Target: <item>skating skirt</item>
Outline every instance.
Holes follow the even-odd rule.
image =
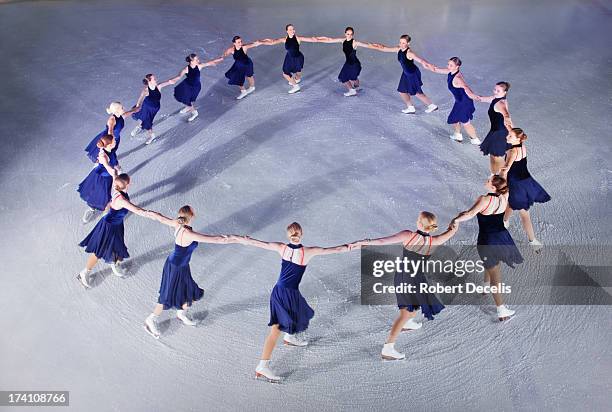
[[[297,56],[291,56],[288,52],[286,55],[284,60],[282,69],[284,74],[291,76],[292,74],[301,72],[303,68],[304,64],[304,56],[300,51]]]
[[[488,269],[496,266],[499,262],[503,262],[513,268],[515,264],[519,264],[523,262],[523,258],[521,254],[508,231],[504,229],[496,232],[482,232],[478,234],[477,249],[480,257],[483,261],[484,267]]]
[[[544,203],[550,201],[551,197],[539,183],[530,176],[524,179],[514,179],[510,178],[508,181],[509,195],[508,202],[511,208],[515,210],[528,210],[535,202],[540,203]]]
[[[108,263],[114,263],[115,261],[124,259],[130,257],[124,241],[124,228],[123,221],[113,224],[105,220],[103,216],[89,234],[79,245],[85,248],[85,252],[94,254],[98,259],[102,259]]]
[[[99,147],[98,149],[97,144],[100,138],[107,133],[106,129],[101,132],[92,139],[85,149],[88,158],[94,163],[98,161]],[[109,155],[109,164],[113,167],[117,165],[118,163],[116,152],[119,146],[120,140],[120,135],[114,137],[116,142],[115,146]]]
[[[456,101],[455,102],[452,109],[448,117],[447,122],[449,124],[462,123],[466,123],[473,119],[473,115],[475,111],[475,107],[471,99],[466,99],[468,100]]]
[[[192,278],[189,265],[176,266],[167,259],[164,265],[159,293],[158,303],[163,305],[165,310],[172,308],[181,309],[184,304],[191,306],[192,303],[201,299],[204,292]]]
[[[187,80],[189,79],[184,79],[175,87],[174,92],[174,96],[177,101],[185,105],[189,106],[196,101],[199,94],[201,90],[201,82],[199,81],[192,83]]]
[[[232,85],[243,86],[245,82],[245,77],[252,77],[254,73],[253,68],[253,63],[250,58],[246,61],[235,61],[229,70],[225,74],[225,76],[228,80],[228,84]]]
[[[98,165],[96,168],[92,169],[88,175],[79,185],[77,191],[79,192],[81,199],[85,201],[90,207],[99,210],[104,210],[110,201],[111,199],[111,191],[113,179],[102,165]]]
[[[151,130],[153,126],[153,122],[156,115],[160,108],[159,102],[152,101],[146,98],[145,98],[142,105],[141,109],[137,112],[131,115],[134,120],[140,120],[142,129],[147,130]],[[196,96],[197,99],[197,93]]]
[[[507,142],[506,139],[508,132],[505,128],[500,130],[491,130],[486,136],[483,141],[480,145],[480,149],[483,155],[489,155],[496,156],[500,157],[505,155],[506,151],[510,146]]]
[[[423,84],[421,78],[421,74],[417,67],[415,71],[410,73],[402,72],[397,91],[401,93],[406,93],[410,95],[415,95],[419,93],[423,93],[421,87]]]
[[[342,83],[349,81],[354,81],[358,80],[359,75],[361,71],[361,65],[358,59],[355,63],[351,63],[345,62],[338,76],[339,81]]]
[[[307,329],[310,321],[314,315],[314,311],[308,304],[298,289],[293,289],[275,285],[272,291],[270,299],[270,322],[267,326],[278,325],[280,330],[292,334],[301,332]]]
[[[435,315],[439,313],[444,309],[444,305],[439,300],[435,294],[429,293],[420,293],[420,284],[428,284],[427,278],[420,272],[413,277],[406,273],[402,272],[397,272],[394,278],[394,284],[396,287],[404,284],[414,285],[415,289],[415,293],[396,293],[397,304],[400,309],[405,308],[410,312],[416,311],[420,307],[423,314],[428,320],[433,320]]]

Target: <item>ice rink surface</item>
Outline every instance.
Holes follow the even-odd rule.
[[[548,245],[607,244],[612,234],[610,219],[611,4],[605,1],[356,1],[327,2],[155,1],[18,1],[0,5],[0,53],[1,187],[0,390],[70,390],[70,409],[75,411],[342,410],[611,410],[612,308],[604,306],[519,306],[515,320],[501,325],[491,320],[492,301],[483,297],[483,306],[452,306],[417,332],[401,334],[396,346],[408,356],[403,362],[381,362],[379,353],[397,309],[359,305],[359,252],[316,258],[308,268],[300,290],[317,312],[307,333],[312,344],[306,349],[276,348],[272,366],[284,379],[277,386],[252,379],[267,327],[269,293],[278,275],[279,259],[274,253],[235,245],[201,245],[192,258],[192,273],[206,294],[191,310],[200,322],[197,328],[182,327],[169,310],[161,316],[162,339],[155,341],[141,327],[156,302],[163,261],[172,249],[172,233],[164,226],[133,215],[126,220],[126,242],[131,255],[128,279],[116,279],[105,265],[99,265],[93,289],[85,292],[74,278],[86,260],[77,244],[95,224],[80,223],[85,206],[74,189],[92,168],[82,149],[106,125],[105,107],[115,99],[131,108],[140,92],[142,75],[151,72],[166,80],[183,68],[185,55],[194,51],[207,60],[221,54],[236,33],[248,40],[284,36],[284,25],[293,22],[299,35],[342,36],[345,25],[355,26],[357,39],[395,45],[400,34],[410,33],[414,51],[440,66],[454,54],[463,58],[463,74],[476,93],[487,95],[496,81],[510,81],[509,105],[514,123],[527,131],[530,169],[554,200],[534,207],[532,217],[538,237]],[[419,210],[435,211],[442,225],[481,194],[489,163],[474,146],[450,142],[446,117],[453,103],[443,76],[423,71],[424,91],[441,107],[437,113],[404,115],[396,89],[401,71],[395,55],[360,49],[362,93],[346,99],[336,78],[344,58],[338,44],[301,44],[306,59],[302,92],[291,96],[281,74],[283,45],[251,49],[258,90],[239,103],[223,75],[231,60],[203,70],[198,120],[187,124],[170,88],[165,89],[155,127],[160,139],[148,146],[128,135],[135,122],[126,120],[119,156],[123,169],[132,175],[131,197],[135,203],[171,216],[185,203],[196,209],[195,229],[209,233],[244,233],[267,240],[285,241],[284,227],[295,219],[305,227],[305,244],[329,246],[413,228]],[[477,231],[475,220],[462,225],[453,243],[474,243]],[[488,131],[487,104],[478,103],[474,123],[481,137]],[[510,230],[517,242],[525,244],[526,238],[515,215]]]

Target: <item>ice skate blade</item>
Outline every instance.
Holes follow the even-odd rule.
[[[91,286],[88,286],[83,283],[85,282],[83,282],[80,274],[79,273],[76,277],[76,278],[79,282],[83,288],[87,290],[91,288]]]
[[[266,381],[270,383],[274,383],[276,384],[280,383],[280,380],[278,379],[271,379],[264,375],[258,372],[256,372],[255,375],[255,379],[258,380],[262,380]]]
[[[497,317],[498,321],[501,323],[503,322],[507,322],[511,320],[515,317],[515,314],[514,314],[510,316],[501,317]]]
[[[286,346],[295,347],[304,347],[308,346],[308,343],[301,345],[296,344],[289,342],[285,340],[283,340],[283,344]]]
[[[155,339],[159,339],[160,336],[153,333],[146,324],[142,325],[144,326],[145,331]]]
[[[403,328],[402,328],[401,332],[409,332],[418,330],[421,328],[417,329]]]
[[[385,355],[381,355],[381,357],[383,360],[384,361],[399,361],[407,359],[405,357],[401,358],[396,358],[389,356]]]

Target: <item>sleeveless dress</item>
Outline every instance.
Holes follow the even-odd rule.
[[[475,111],[475,107],[472,100],[469,97],[463,88],[455,88],[452,83],[455,77],[460,72],[458,71],[453,74],[449,73],[447,79],[448,88],[455,98],[455,102],[447,120],[447,124],[466,123],[472,119]]]
[[[194,241],[189,246],[181,246],[175,243],[175,249],[166,260],[164,265],[159,292],[158,303],[163,305],[166,310],[171,308],[182,309],[182,305],[186,303],[190,306],[193,302],[202,298],[204,292],[192,278],[189,264],[193,251],[197,248],[198,243]],[[182,226],[175,233],[175,242],[179,235],[187,228],[192,229],[188,226]]]
[[[302,245],[287,244],[283,251],[281,268],[281,272],[278,280],[272,291],[270,298],[270,321],[268,326],[278,325],[280,330],[292,334],[298,333],[307,329],[310,321],[314,315],[314,311],[308,304],[299,291],[299,284],[306,269],[305,265],[292,262],[294,254],[303,262],[304,254],[304,249]]]
[[[151,130],[153,126],[153,121],[156,115],[160,108],[161,95],[160,91],[156,86],[154,90],[149,88],[148,92],[148,96],[144,98],[140,111],[139,111],[131,115],[134,120],[140,120],[142,129],[147,130]]]
[[[111,194],[113,179],[102,164],[98,164],[79,185],[77,190],[82,200],[84,200],[88,205],[90,207],[97,210],[103,211],[111,200]],[[105,151],[109,157],[109,163],[111,167],[117,166],[117,158],[110,153]]]
[[[486,207],[482,211],[477,214],[479,229],[477,244],[477,249],[480,257],[483,261],[484,267],[488,269],[496,266],[499,262],[503,262],[512,267],[516,264],[522,263],[523,259],[510,234],[506,229],[503,223],[503,219],[505,207],[500,210],[501,202],[499,194],[493,193],[488,193],[489,201]],[[481,213],[488,209],[492,204],[495,213],[486,215]],[[498,202],[495,206],[495,198]]]
[[[348,41],[344,40],[342,48],[345,55],[346,60],[338,76],[339,82],[344,83],[350,80],[354,81],[358,80],[358,77],[361,71],[361,65],[356,55],[356,51],[353,47],[353,40]]]
[[[287,52],[284,60],[282,69],[284,74],[291,76],[292,74],[301,72],[303,68],[304,62],[304,56],[299,49],[300,45],[295,35],[292,37],[287,36],[285,43],[285,48]]]
[[[410,95],[415,95],[419,93],[423,93],[421,87],[423,84],[421,78],[421,73],[419,69],[416,65],[413,60],[407,58],[406,53],[408,49],[404,51],[400,49],[398,52],[398,60],[403,70],[397,90],[399,93],[406,93]]]
[[[245,53],[242,48],[238,49],[234,48],[234,52],[233,54],[234,62],[230,69],[225,73],[225,77],[228,78],[228,84],[232,85],[243,86],[245,82],[245,77],[252,77],[254,73],[253,68],[253,63],[251,59]]]
[[[495,104],[500,101],[506,99],[506,97],[496,98],[489,104],[488,115],[490,120],[491,126],[490,130],[480,146],[480,149],[484,155],[503,156],[508,148],[506,138],[508,134],[508,130],[504,124],[504,119],[502,114],[495,111],[494,108]]]
[[[541,203],[548,202],[552,198],[536,180],[532,178],[527,168],[527,159],[524,146],[521,144],[510,146],[513,148],[521,148],[522,159],[518,161],[513,162],[508,172],[509,204],[512,209],[517,210],[528,210],[531,205],[536,202]]]
[[[124,208],[117,210],[110,208],[110,210],[103,216],[85,239],[78,245],[84,247],[87,253],[93,253],[98,259],[102,259],[108,263],[114,263],[115,261],[124,259],[130,257],[124,241],[124,218],[129,213],[128,209]],[[121,196],[129,200],[128,194],[123,192],[119,192],[115,194],[114,199]]]
[[[397,304],[399,309],[405,308],[411,313],[420,307],[423,314],[428,320],[433,320],[435,316],[445,308],[434,293],[420,293],[420,283],[429,284],[425,274],[420,271],[413,275],[410,273],[400,272],[396,272],[394,279],[394,284],[396,287],[402,284],[410,284],[415,285],[415,293],[396,293]],[[411,239],[404,244],[403,257],[413,260],[426,262],[429,257],[431,246],[431,238],[429,234],[418,230]],[[416,237],[420,235],[420,239]]]
[[[115,146],[112,150],[109,155],[110,163],[118,164],[118,162],[116,153],[119,147],[121,135],[120,134],[125,124],[125,119],[121,116],[116,116],[112,115],[115,117],[115,125],[113,129],[113,134],[116,142]],[[99,140],[103,135],[108,134],[108,127],[107,127],[92,139],[85,149],[87,155],[92,162],[96,163],[99,151],[97,144]]]
[[[198,66],[192,67],[188,65],[188,70],[185,79],[178,84],[174,89],[174,96],[177,101],[187,106],[191,106],[193,102],[195,102],[201,90],[200,70]]]

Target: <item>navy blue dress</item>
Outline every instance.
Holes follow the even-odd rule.
[[[186,74],[186,78],[177,85],[174,90],[174,96],[177,101],[187,106],[191,106],[193,102],[195,102],[201,90],[200,70],[196,64],[195,68],[188,65],[188,70]]]
[[[166,260],[164,265],[159,293],[158,303],[162,304],[165,309],[175,308],[182,309],[183,304],[187,303],[189,307],[193,302],[202,298],[204,292],[192,278],[189,264],[193,251],[197,248],[198,243],[194,241],[189,246],[181,246],[175,243],[175,247],[172,253]],[[177,229],[177,237],[185,227]]]
[[[512,268],[516,264],[522,263],[523,259],[510,234],[504,226],[503,219],[505,207],[500,211],[501,202],[499,198],[499,194],[489,193],[490,199],[485,211],[493,203],[495,213],[487,215],[480,213],[477,214],[479,229],[477,244],[477,249],[480,257],[483,261],[484,267],[488,269],[496,266],[499,262],[503,262]],[[497,206],[494,204],[496,198],[497,200]]]
[[[116,152],[117,152],[120,142],[120,134],[122,129],[124,128],[125,122],[124,118],[121,116],[116,116],[112,115],[115,117],[115,125],[113,129],[113,133],[109,133],[108,126],[101,132],[92,139],[85,149],[87,155],[92,162],[96,163],[99,151],[97,144],[100,139],[103,135],[110,134],[114,136],[116,142],[115,146],[112,150],[109,155],[110,163],[118,164]]]
[[[410,95],[423,94],[421,87],[423,84],[421,78],[421,73],[419,69],[416,65],[413,60],[407,58],[406,53],[408,49],[403,51],[400,49],[398,52],[398,60],[403,69],[397,91],[401,93],[406,93]]]
[[[343,52],[345,55],[346,60],[338,76],[339,81],[343,83],[349,81],[356,81],[361,71],[361,65],[356,55],[356,51],[353,46],[353,40],[348,41],[344,39],[343,46]]]
[[[139,111],[131,115],[134,120],[140,120],[142,129],[147,130],[151,130],[153,126],[153,121],[156,115],[160,108],[161,95],[160,91],[156,86],[154,90],[149,88],[148,92],[148,96],[146,96]]]
[[[228,84],[232,85],[243,86],[245,82],[245,77],[252,77],[254,73],[253,68],[253,63],[251,59],[247,56],[242,47],[236,50],[234,46],[234,52],[233,54],[234,62],[230,69],[225,73],[225,77],[228,78]]]
[[[97,210],[103,211],[111,200],[111,192],[113,180],[112,176],[108,173],[106,169],[102,164],[98,164],[79,185],[77,190],[82,200],[84,200],[88,205],[90,207]],[[109,157],[109,163],[111,167],[117,166],[117,158],[110,153],[105,151]]]
[[[528,210],[534,202],[543,203],[548,202],[552,198],[536,180],[532,178],[527,168],[527,158],[525,154],[523,159],[513,162],[507,176],[508,177],[509,199],[509,204],[512,209],[517,210]],[[524,148],[521,144],[510,146],[513,148],[517,147],[521,148],[521,154]]]
[[[98,259],[102,259],[109,264],[129,257],[128,251],[124,241],[124,218],[129,213],[128,209],[124,208],[117,210],[111,208],[98,222],[89,234],[79,245],[85,248],[86,253],[93,253]],[[128,193],[120,192],[115,195],[115,198],[122,195],[129,201]]]
[[[488,111],[488,115],[490,120],[491,126],[490,130],[480,146],[480,149],[484,155],[503,156],[508,148],[508,146],[506,138],[508,134],[508,130],[504,124],[504,118],[502,114],[494,110],[495,103],[506,99],[506,96],[499,98],[495,98],[490,104]]]
[[[414,274],[403,272],[396,272],[394,279],[394,285],[397,287],[403,284],[412,284],[415,288],[415,293],[396,293],[397,304],[399,309],[406,308],[410,313],[420,308],[424,316],[429,320],[433,320],[435,315],[441,312],[445,307],[433,293],[420,293],[420,284],[428,284],[428,280],[421,270]],[[415,245],[404,244],[403,257],[413,261],[421,261],[426,262],[429,257],[429,252],[431,248],[431,238],[429,234],[421,231],[417,231],[423,240],[423,244],[416,250],[409,250],[405,247],[414,247]]]
[[[447,120],[447,124],[466,123],[473,119],[473,114],[475,111],[475,107],[472,100],[469,97],[463,88],[455,88],[452,83],[455,77],[460,72],[458,71],[453,74],[449,73],[447,79],[448,88],[455,98],[455,102]]]
[[[304,56],[299,49],[300,45],[295,35],[292,37],[287,36],[285,43],[285,48],[287,52],[284,60],[282,69],[284,74],[291,76],[292,74],[301,72],[303,68],[304,62]]]
[[[306,269],[305,265],[298,264],[291,261],[295,252],[301,255],[302,262],[304,255],[304,250],[302,245],[287,244],[283,252],[283,256],[280,275],[278,280],[272,291],[270,298],[270,321],[268,326],[278,325],[280,330],[292,334],[298,333],[307,329],[310,321],[314,315],[314,311],[308,304],[299,291],[299,284]],[[285,259],[285,255],[288,255],[288,260]]]

